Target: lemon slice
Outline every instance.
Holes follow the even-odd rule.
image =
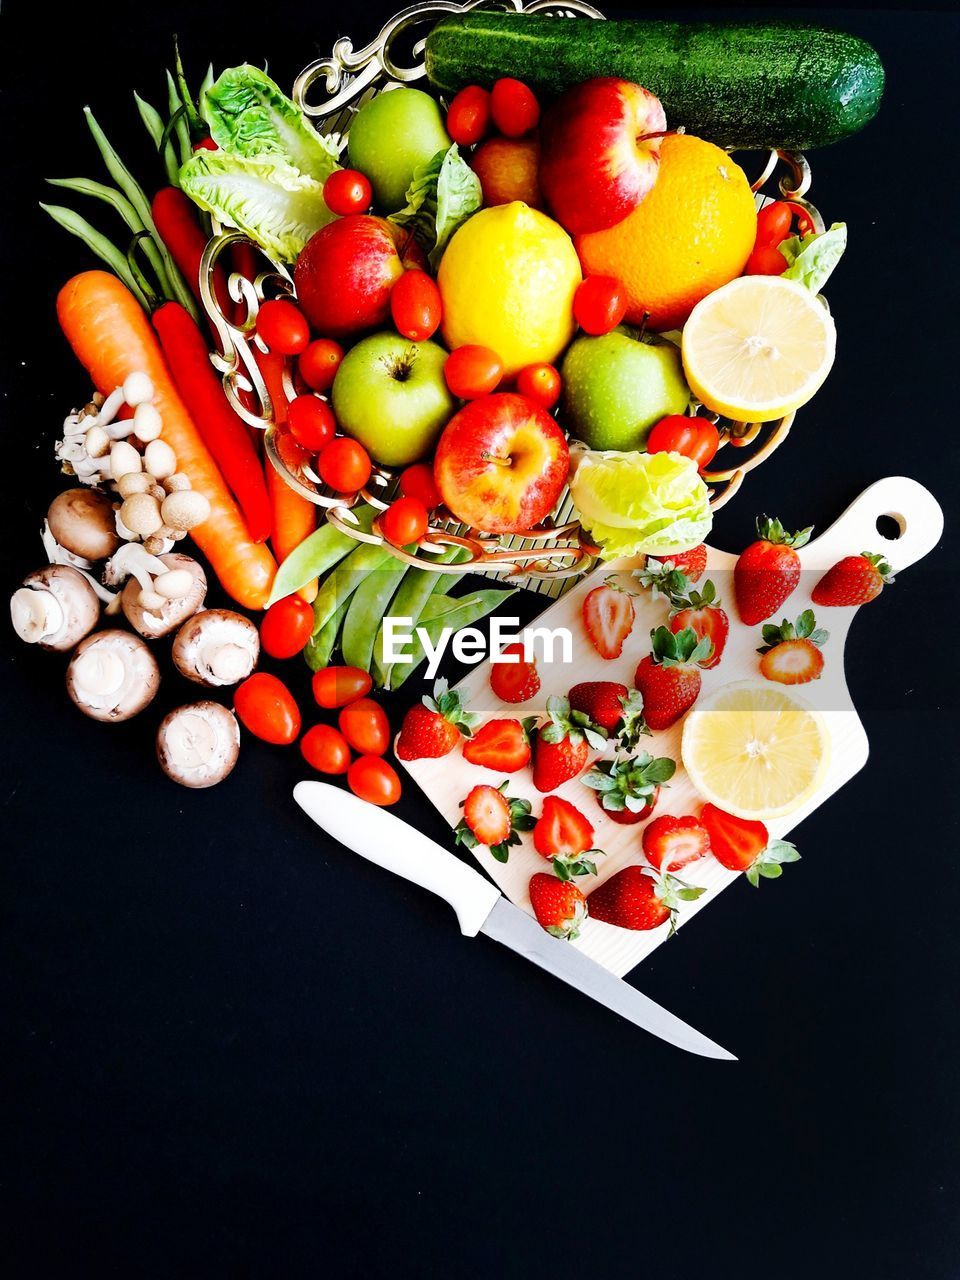
[[[835,325],[825,306],[804,285],[774,276],[746,276],[729,282],[696,304],[682,332],[683,365],[690,388],[707,409],[738,422],[766,422],[786,415],[809,401],[822,384],[833,365],[836,343]]]
[[[829,736],[823,717],[795,694],[770,684],[748,681],[727,685],[689,713],[684,725],[681,750],[683,763],[695,788],[707,800],[739,818],[759,820],[778,818],[794,812],[818,790],[824,779],[829,756]]]

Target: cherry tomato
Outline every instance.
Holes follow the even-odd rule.
[[[587,333],[595,336],[611,332],[623,320],[628,304],[627,295],[620,281],[612,277],[588,276],[579,285],[574,296],[573,309],[575,321]]]
[[[265,301],[259,308],[256,325],[257,334],[269,350],[284,355],[298,355],[305,350],[309,342],[310,334],[307,320],[294,303],[281,299]]]
[[[425,504],[416,497],[401,497],[393,502],[379,517],[379,527],[385,539],[396,546],[401,547],[418,542],[427,533],[428,513]]]
[[[540,106],[532,90],[521,81],[511,78],[503,78],[496,81],[492,87],[490,107],[493,121],[500,134],[510,138],[519,138],[535,128],[540,119]]]
[[[744,275],[766,275],[773,276],[782,274],[786,270],[787,264],[786,260],[777,248],[767,245],[762,245],[754,248],[744,268]]]
[[[288,408],[288,423],[289,429],[295,440],[311,453],[319,453],[333,440],[336,432],[336,422],[329,404],[313,395],[300,395],[291,401]]]
[[[548,411],[555,406],[560,396],[562,385],[560,373],[551,365],[544,362],[527,366],[517,374],[516,387],[518,393],[530,399]]]
[[[396,772],[389,763],[374,755],[362,755],[350,765],[347,774],[347,781],[352,792],[361,799],[374,805],[389,806],[397,802],[401,794],[401,782]]]
[[[451,139],[460,146],[470,146],[479,142],[489,130],[491,115],[491,96],[488,91],[477,85],[469,85],[457,93],[451,102],[447,113],[446,122],[447,131]]]
[[[372,188],[370,182],[363,173],[353,169],[339,169],[330,174],[323,185],[323,199],[330,211],[341,216],[366,213],[372,202]]]
[[[298,370],[304,382],[314,391],[325,393],[331,387],[344,355],[343,348],[333,340],[322,338],[311,342],[301,354],[298,361]]]
[[[339,493],[355,493],[367,483],[371,474],[372,466],[369,454],[358,442],[348,437],[338,437],[329,443],[319,455],[317,464],[319,473],[324,482]]]
[[[790,205],[781,201],[776,201],[760,210],[757,216],[756,247],[777,245],[790,234],[793,212]]]
[[[349,666],[335,666],[321,669],[314,674],[312,681],[313,695],[318,705],[325,709],[338,709],[366,696],[372,688],[372,679],[368,672],[360,668]]]
[[[346,773],[350,765],[351,755],[349,746],[342,734],[331,726],[321,724],[311,727],[301,740],[300,747],[304,759],[315,769],[321,772],[334,775]]]
[[[289,658],[301,652],[311,635],[313,628],[313,609],[301,596],[290,595],[275,602],[264,614],[260,624],[260,637],[262,648],[269,656],[279,659]]]
[[[474,399],[492,392],[500,382],[503,372],[502,362],[497,354],[488,347],[470,344],[456,348],[448,357],[444,365],[444,375],[449,389],[453,395],[461,399]]]
[[[234,695],[234,707],[241,722],[248,731],[265,741],[277,745],[288,745],[296,739],[300,731],[301,721],[300,711],[290,691],[276,676],[257,671],[236,688]]]
[[[391,314],[397,331],[404,337],[417,342],[428,340],[436,331],[440,324],[442,311],[440,294],[437,285],[426,272],[419,270],[407,270],[397,281],[390,293]]]
[[[350,745],[361,754],[379,756],[386,751],[390,743],[390,728],[387,716],[382,707],[371,699],[365,697],[350,703],[341,710],[338,719],[339,728]]]
[[[440,504],[441,496],[435,481],[432,464],[427,463],[419,463],[406,468],[401,474],[399,482],[401,496],[419,499],[428,511],[432,510]]]
[[[717,428],[705,418],[680,415],[670,415],[660,420],[651,430],[646,443],[648,453],[675,452],[695,460],[699,471],[707,466],[716,454],[720,444]]]

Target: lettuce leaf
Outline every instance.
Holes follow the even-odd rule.
[[[846,223],[834,223],[827,231],[802,237],[793,236],[776,246],[787,261],[787,270],[782,273],[783,278],[796,280],[816,294],[820,292],[835,268],[846,247],[847,239]]]
[[[572,454],[574,470],[569,489],[585,530],[601,547],[602,560],[642,554],[664,555],[692,548],[704,540],[712,525],[708,490],[693,460],[678,454],[581,450]]]
[[[296,106],[263,71],[256,67],[245,64],[224,71],[217,80],[203,95],[200,106],[201,113],[209,126],[212,138],[224,152],[246,158],[269,158],[285,161],[301,173],[322,183],[338,165],[339,148],[331,139],[320,135]]]
[[[415,237],[428,256],[432,267],[436,268],[449,240],[461,224],[480,208],[483,199],[478,177],[460,155],[455,143],[448,150],[438,152],[431,161],[417,169],[406,195],[407,205],[392,215],[390,220],[401,226],[410,226]]]
[[[272,256],[287,262],[294,261],[310,237],[334,218],[323,200],[321,183],[280,160],[269,158],[246,158],[218,151],[198,150],[179,171],[182,190],[197,204],[223,223],[241,230]]]

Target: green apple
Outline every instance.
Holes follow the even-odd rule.
[[[427,163],[439,152],[448,149],[451,145],[437,100],[421,90],[403,87],[376,95],[361,106],[349,127],[348,152],[350,165],[364,173],[371,182],[376,204],[383,213],[392,213],[404,206],[406,193],[417,167]]]
[[[333,407],[340,429],[363,444],[374,460],[387,467],[403,467],[420,459],[430,452],[439,434],[458,406],[447,387],[442,370],[448,353],[435,342],[412,342],[388,331],[366,337],[348,351],[337,372],[332,389]]]
[[[562,364],[563,395],[561,420],[571,433],[592,449],[625,451],[643,449],[651,427],[664,416],[683,413],[691,395],[684,378],[680,350],[671,343],[653,338],[640,340],[620,328],[602,336],[581,336],[572,343]]]

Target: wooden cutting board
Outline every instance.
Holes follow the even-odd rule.
[[[810,593],[823,572],[843,556],[868,551],[883,553],[896,574],[907,569],[938,544],[944,519],[936,500],[922,485],[906,477],[890,477],[873,484],[822,534],[799,552],[804,572],[799,585],[780,613],[792,620],[811,604]],[[548,695],[564,695],[575,682],[602,679],[619,681],[631,688],[637,663],[649,650],[649,630],[665,620],[668,605],[645,590],[635,598],[636,623],[619,659],[602,660],[582,631],[582,598],[608,574],[633,569],[638,561],[618,561],[598,568],[537,618],[535,627],[569,628],[573,637],[573,662],[538,662],[542,685],[537,697],[519,706],[500,703],[489,686],[489,662],[480,663],[459,685],[465,704],[485,721],[498,717],[522,717],[544,712]],[[795,691],[824,713],[830,737],[830,762],[822,788],[809,802],[785,819],[768,824],[772,837],[783,837],[865,765],[868,755],[867,736],[850,698],[843,670],[843,649],[856,608],[816,609],[818,625],[831,633],[823,648],[825,667],[822,678]],[[759,627],[744,627],[736,616],[731,575],[737,556],[710,548],[706,575],[714,580],[731,622],[730,636],[720,665],[703,673],[702,697],[738,679],[759,679],[757,646],[762,643]],[[412,777],[452,827],[461,819],[460,802],[477,783],[501,784],[504,776],[470,764],[457,751],[439,760],[419,760],[405,765]],[[577,805],[596,827],[595,845],[606,852],[598,861],[598,876],[578,881],[586,893],[622,866],[641,861],[641,825],[622,826],[605,817],[592,792],[575,778],[554,792]],[[575,945],[618,976],[630,971],[667,937],[667,925],[650,932],[633,932],[588,919]],[[479,862],[508,898],[530,912],[527,888],[532,874],[548,869],[527,834],[502,865],[481,848],[474,852]],[[701,803],[680,762],[681,723],[642,740],[641,749],[677,760],[677,772],[669,787],[662,789],[656,814],[697,814]],[[681,905],[680,925],[684,924],[738,876],[709,857],[684,869],[682,878],[707,890],[696,902]],[[538,816],[543,797],[533,786],[530,768],[509,776],[509,794],[530,799]],[[877,519],[891,516],[901,531],[897,539],[884,538],[877,530]],[[890,621],[897,604],[893,595],[870,605]]]

